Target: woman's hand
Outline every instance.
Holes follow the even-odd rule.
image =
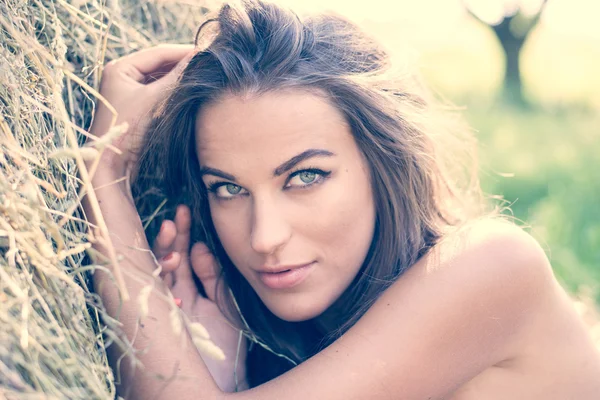
[[[194,47],[190,45],[160,45],[155,47],[139,51],[110,62],[104,68],[100,91],[101,95],[107,100],[117,113],[116,120],[114,114],[102,101],[98,103],[90,133],[100,138],[115,124],[128,123],[128,131],[111,143],[121,151],[122,155],[115,154],[112,150],[105,151],[101,160],[104,167],[108,167],[116,177],[123,177],[136,158],[136,152],[149,121],[149,113],[158,102],[176,81],[192,56]]]
[[[192,322],[200,322],[208,331],[213,342],[222,349],[227,359],[223,361],[214,360],[209,356],[201,354],[214,379],[222,390],[231,392],[236,390],[236,380],[234,374],[237,355],[237,390],[247,388],[245,376],[246,348],[246,340],[242,336],[239,354],[238,353],[238,343],[240,339],[240,330],[233,327],[222,314],[215,303],[217,285],[217,263],[205,244],[199,242],[194,245],[188,255],[190,240],[191,215],[188,207],[181,205],[177,209],[174,221],[165,220],[162,225],[153,247],[153,251],[162,268],[161,275],[174,297],[181,300],[180,306],[182,310]],[[196,274],[201,281],[208,298],[203,297],[199,292],[193,279],[192,273]]]

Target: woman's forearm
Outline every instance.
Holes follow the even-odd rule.
[[[94,288],[101,297],[108,314],[121,322],[123,332],[136,350],[136,357],[144,367],[133,367],[131,355],[124,357],[117,367],[117,362],[124,354],[124,350],[114,345],[108,349],[109,359],[121,382],[119,389],[120,394],[128,399],[175,398],[205,398],[210,399],[221,398],[221,393],[184,328],[178,336],[175,332],[170,314],[174,304],[168,300],[168,291],[160,278],[151,276],[156,267],[148,245],[140,219],[132,200],[122,185],[113,183],[116,179],[108,173],[98,172],[94,178],[94,186],[99,188],[96,193],[102,215],[110,233],[110,241],[114,247],[130,298],[128,301],[121,301],[117,287],[108,273],[97,270],[94,275]],[[103,237],[94,243],[94,249],[107,256],[108,245]],[[84,200],[84,208],[91,223],[96,222],[90,204]],[[146,300],[140,301],[140,291],[149,285],[154,288]],[[113,271],[113,265],[106,265],[109,271]]]

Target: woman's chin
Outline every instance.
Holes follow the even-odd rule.
[[[306,302],[300,305],[295,302],[275,301],[271,302],[265,302],[265,304],[274,315],[283,320],[289,322],[301,322],[313,319],[322,314],[328,306],[326,305]]]
[[[285,321],[290,322],[301,322],[306,321],[312,319],[320,314],[319,312],[308,309],[296,310],[292,311],[288,310],[282,310],[278,309],[271,309],[270,307],[271,312],[279,318]]]

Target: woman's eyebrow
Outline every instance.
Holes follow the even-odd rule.
[[[200,175],[201,177],[205,175],[213,175],[234,182],[236,182],[236,178],[234,176],[215,168],[205,167],[201,167],[200,170]]]
[[[280,176],[291,169],[299,163],[307,159],[318,156],[323,157],[328,157],[335,156],[335,154],[327,150],[319,149],[309,149],[293,157],[279,166],[274,171],[274,176]],[[200,176],[209,175],[216,176],[236,183],[236,177],[216,168],[206,167],[200,167]]]
[[[297,164],[309,158],[318,156],[325,157],[330,157],[336,155],[328,150],[318,149],[309,149],[293,157],[287,161],[282,164],[274,170],[274,176],[279,176],[293,168]]]

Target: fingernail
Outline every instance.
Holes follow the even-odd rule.
[[[181,307],[182,303],[182,299],[178,298],[174,298],[174,301],[177,306],[177,307]]]
[[[168,254],[161,259],[161,261],[168,261],[173,258],[174,254],[174,252],[172,252]]]

